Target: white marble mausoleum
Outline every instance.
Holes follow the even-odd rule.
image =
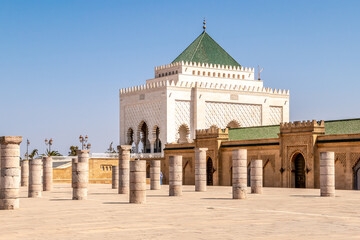
[[[155,67],[155,77],[147,80],[144,85],[130,87],[120,90],[120,144],[132,145],[135,152],[152,153],[161,152],[165,144],[175,142],[182,143],[191,142],[195,137],[195,129],[206,129],[212,126],[223,128],[229,127],[233,128],[257,126],[274,125],[289,121],[289,90],[280,90],[264,87],[264,81],[255,78],[255,68],[242,66],[235,60],[218,44],[206,33],[205,29],[171,64]]]

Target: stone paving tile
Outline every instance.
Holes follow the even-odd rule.
[[[296,189],[264,188],[264,194],[260,195],[251,194],[248,188],[248,200],[232,200],[231,187],[208,187],[208,192],[194,192],[194,186],[184,186],[183,197],[168,197],[168,186],[162,186],[161,190],[147,191],[147,203],[143,205],[128,204],[128,195],[117,195],[117,190],[111,189],[111,184],[92,184],[89,188],[88,201],[71,201],[72,190],[69,184],[55,184],[53,192],[43,192],[43,197],[39,199],[33,199],[27,198],[27,188],[21,188],[20,210],[11,211],[0,211],[0,240],[25,239],[95,239],[188,239],[328,239],[360,239],[360,192],[352,191],[338,190],[335,198],[320,198],[318,189]]]

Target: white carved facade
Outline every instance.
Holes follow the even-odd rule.
[[[253,68],[225,66],[187,62],[178,62],[155,68],[155,78],[147,80],[144,85],[124,89],[120,89],[120,144],[133,144],[139,152],[159,152],[154,147],[161,141],[160,152],[166,143],[190,141],[195,138],[195,130],[208,128],[213,125],[221,128],[232,127],[246,127],[268,125],[275,125],[289,121],[289,91],[267,88],[263,87],[263,81],[255,80]],[[139,149],[140,142],[144,142],[144,135],[146,140],[147,149]]]

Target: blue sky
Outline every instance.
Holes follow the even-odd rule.
[[[44,138],[54,138],[53,148],[66,155],[70,145],[77,145],[79,134],[88,134],[94,152],[104,152],[112,141],[117,145],[119,128],[118,89],[141,84],[154,76],[154,66],[170,63],[201,33],[203,16],[207,18],[207,32],[243,66],[254,67],[258,65],[264,67],[262,78],[266,87],[290,89],[290,120],[360,118],[359,97],[360,80],[358,70],[360,47],[360,1],[256,1],[96,1],[88,0],[34,1],[0,0],[0,135],[20,135],[31,140],[31,148],[37,148],[43,153],[45,149]],[[23,154],[26,146],[21,144]]]

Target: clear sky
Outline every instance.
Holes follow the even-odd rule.
[[[0,0],[0,135],[20,135],[31,140],[30,149],[38,148],[42,154],[45,150],[44,138],[54,138],[53,149],[67,154],[70,145],[77,145],[79,134],[88,134],[94,152],[104,152],[112,141],[117,145],[119,132],[118,89],[141,84],[154,76],[154,67],[170,63],[201,33],[203,17],[207,19],[207,32],[233,57],[243,66],[252,67],[259,65],[264,68],[262,78],[266,87],[290,89],[290,120],[328,120],[360,117],[359,95],[360,79],[358,70],[360,47],[360,1],[275,1],[256,1],[124,1],[60,0],[56,1]],[[26,147],[24,142],[21,146],[23,154]]]

